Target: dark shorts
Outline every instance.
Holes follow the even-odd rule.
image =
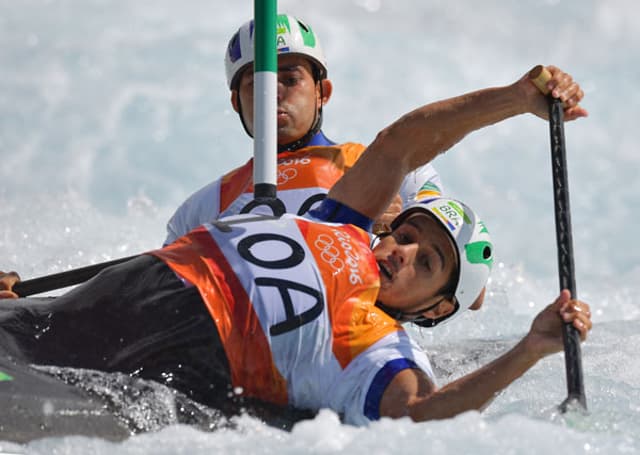
[[[123,372],[165,384],[202,403],[216,405],[227,397],[230,387],[229,367],[217,329],[195,287],[186,287],[164,263],[152,256],[143,255],[130,261],[107,268],[91,280],[60,297],[49,299],[28,298],[0,301],[0,350],[19,361],[38,364]]]

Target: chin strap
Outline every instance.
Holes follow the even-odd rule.
[[[454,311],[448,315],[444,317],[436,319],[425,318],[422,314],[433,309],[439,305],[444,299],[444,297],[434,304],[426,308],[414,312],[406,313],[400,310],[388,306],[379,301],[376,301],[375,305],[394,319],[402,323],[407,322],[412,322],[423,327],[433,327],[444,320],[457,311],[458,307],[457,302]]]
[[[435,319],[428,318],[424,317],[419,317],[411,321],[413,323],[419,326],[428,328],[433,327],[447,320],[456,314],[459,310],[459,304],[456,298],[454,305],[454,309],[452,312],[445,316]]]
[[[239,95],[238,93],[238,102],[237,100],[238,108],[238,114],[240,118],[242,126],[249,137],[253,138],[253,135],[249,130],[244,119],[242,105]]]
[[[389,307],[383,303],[378,300],[376,302],[376,306],[386,313],[394,319],[401,322],[413,322],[422,320],[429,321],[435,321],[435,319],[429,319],[425,318],[422,314],[437,307],[444,299],[444,297],[432,305],[426,308],[416,311],[409,313],[405,313],[404,311]]]

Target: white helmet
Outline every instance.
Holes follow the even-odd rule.
[[[314,63],[318,71],[318,79],[324,79],[327,74],[326,60],[318,39],[311,27],[295,17],[284,14],[278,14],[276,22],[277,44],[277,53],[282,54],[298,54],[306,56]],[[250,20],[242,25],[233,36],[229,42],[225,56],[225,67],[227,82],[230,89],[235,85],[237,76],[244,67],[254,61],[254,21]]]
[[[432,327],[461,313],[460,309],[468,309],[480,295],[488,280],[493,263],[493,246],[487,229],[484,223],[470,208],[460,201],[442,197],[438,197],[417,202],[409,206],[398,215],[391,224],[392,229],[396,229],[409,215],[418,212],[428,213],[440,222],[455,244],[458,258],[458,275],[454,293],[455,301],[455,308],[453,312],[446,316],[436,319],[431,319],[420,317],[411,321],[423,327]]]

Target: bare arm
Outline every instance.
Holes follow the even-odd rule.
[[[407,114],[380,132],[354,167],[339,180],[329,192],[329,196],[374,219],[381,215],[400,188],[404,176],[418,167],[431,161],[437,156],[450,148],[471,132],[520,114],[529,112],[542,117],[546,116],[546,100],[536,87],[525,76],[512,85],[481,90],[423,106]],[[571,120],[588,114],[577,105],[583,96],[582,91],[569,75],[553,67],[548,67],[552,74],[552,79],[549,83],[554,95],[566,102],[566,119]]]
[[[497,394],[522,375],[543,357],[562,349],[562,321],[574,323],[584,341],[591,326],[589,307],[584,303],[570,300],[569,291],[563,291],[557,299],[537,316],[529,333],[513,349],[489,364],[437,390],[422,373],[416,370],[404,370],[394,378],[383,395],[380,407],[380,416],[399,417],[408,415],[414,420],[419,421],[452,417],[460,413],[474,409],[479,410],[486,406]]]
[[[403,202],[401,197],[398,193],[392,200],[390,204],[385,210],[383,214],[374,221],[372,228],[372,232],[375,234],[390,232],[391,230],[390,226],[392,221],[399,215],[402,210],[403,206]]]

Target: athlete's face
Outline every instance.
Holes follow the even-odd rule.
[[[444,230],[440,223],[427,214],[417,213],[410,216],[388,236],[382,238],[373,251],[380,270],[380,280],[381,284],[378,299],[387,306],[408,313],[415,313],[437,305],[424,314],[431,319],[441,317],[454,310],[453,301],[440,294],[457,271],[457,259],[454,243]]]
[[[297,55],[280,55],[278,60],[277,127],[279,144],[286,144],[296,141],[305,135],[312,126],[321,105],[327,102],[331,94],[331,83],[326,79],[320,82],[315,82],[313,75],[311,63],[305,58]],[[240,76],[238,91],[233,90],[231,100],[235,110],[238,111],[238,103],[241,103],[244,121],[249,131],[253,134],[254,130],[253,112],[254,97],[253,93],[254,81],[253,69],[249,68]],[[322,84],[322,93],[320,89]]]

